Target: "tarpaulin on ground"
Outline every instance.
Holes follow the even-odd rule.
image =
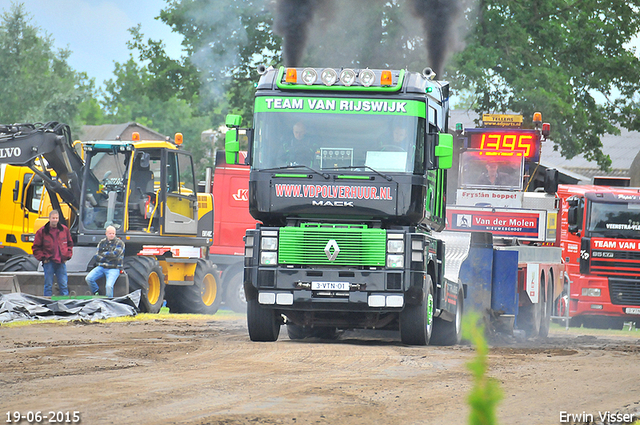
[[[137,290],[123,297],[111,298],[77,299],[66,299],[58,300],[21,293],[0,294],[0,323],[6,323],[21,320],[95,320],[123,316],[136,316],[141,296],[141,291]]]

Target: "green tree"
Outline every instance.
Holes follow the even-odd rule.
[[[197,94],[189,94],[175,85],[172,79],[159,72],[160,68],[148,61],[145,56],[152,45],[160,51],[164,51],[164,46],[150,40],[148,44],[143,42],[143,37],[139,27],[130,29],[134,40],[127,45],[133,51],[137,51],[138,61],[132,54],[126,63],[115,63],[114,78],[105,82],[104,99],[102,103],[105,114],[104,122],[121,123],[134,121],[172,137],[178,132],[183,133],[185,149],[193,154],[198,178],[204,177],[205,168],[213,165],[212,148],[210,143],[201,141],[201,133],[212,126],[210,115],[201,113],[198,107],[199,101]],[[150,71],[151,66],[156,73]],[[171,60],[165,55],[165,60]]]
[[[75,131],[81,123],[78,118],[79,106],[82,102],[91,98],[92,92],[92,82],[85,73],[76,72],[66,63],[71,51],[64,49],[55,50],[50,35],[41,35],[39,29],[31,24],[31,18],[22,3],[14,3],[8,12],[3,10],[0,20],[0,55],[2,62],[0,70],[0,115],[4,123],[56,121],[70,124]]]
[[[480,112],[503,112],[509,110],[522,113],[526,117],[532,117],[534,110],[542,111],[544,119],[552,124],[552,137],[559,147],[563,156],[570,158],[582,152],[588,160],[595,160],[604,169],[611,164],[610,158],[602,152],[600,138],[605,133],[618,134],[617,125],[633,130],[640,130],[640,106],[638,99],[640,84],[640,61],[633,50],[627,44],[640,28],[640,0],[541,0],[527,3],[513,0],[480,0],[478,12],[467,10],[467,20],[472,26],[466,49],[457,55],[449,68],[455,86],[468,89],[475,94],[475,111]]]

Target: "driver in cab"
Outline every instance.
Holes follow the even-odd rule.
[[[305,125],[302,121],[298,121],[293,125],[292,132],[293,137],[292,137],[282,145],[282,157],[287,165],[301,165],[312,166],[316,155],[312,145],[311,137],[307,133],[307,129]]]

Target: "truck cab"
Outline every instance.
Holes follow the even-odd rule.
[[[640,314],[640,189],[597,185],[559,185],[558,196],[561,203],[560,242],[567,270],[566,295],[561,302],[560,308],[571,316],[573,325],[583,324],[598,327],[621,327],[624,321],[636,321]]]

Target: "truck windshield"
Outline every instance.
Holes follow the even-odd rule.
[[[590,204],[587,231],[590,236],[614,237],[640,239],[640,203],[611,203],[591,202]]]
[[[350,169],[357,172],[358,166],[369,167],[380,172],[423,173],[425,168],[424,162],[425,118],[412,116],[373,115],[361,114],[306,113],[290,112],[285,113],[271,112],[257,112],[255,118],[255,131],[253,151],[253,166],[256,170],[301,165],[317,169],[334,169],[342,167],[354,167]]]
[[[84,229],[89,230],[103,229],[112,224],[117,230],[124,225],[124,204],[126,185],[126,174],[128,159],[130,151],[118,152],[113,150],[108,152],[102,151],[91,151],[86,160],[89,167],[85,172],[83,202],[83,213],[82,222]]]

